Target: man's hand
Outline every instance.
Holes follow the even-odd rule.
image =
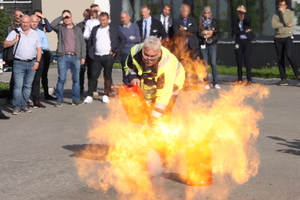
[[[81,59],[81,65],[84,65],[85,63],[85,59]]]
[[[63,14],[63,18],[70,18],[70,16],[71,18],[70,13],[66,12]]]
[[[181,25],[180,24],[180,28],[178,28],[182,31],[186,31],[187,29],[187,28]]]
[[[39,66],[39,62],[35,62],[33,68],[32,66],[32,71],[36,71],[37,70]]]
[[[130,83],[130,85],[134,86],[135,85],[141,86],[140,85],[140,79],[134,78],[136,79],[133,79]]]
[[[113,56],[113,57],[116,56],[116,53],[112,51],[111,50],[109,54]]]
[[[36,14],[39,18],[44,19],[45,17],[40,13],[36,13]]]

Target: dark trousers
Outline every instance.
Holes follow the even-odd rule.
[[[125,69],[124,70],[126,60],[128,56],[128,54],[126,53],[121,53],[121,58],[122,72],[122,80],[125,85],[129,85],[130,84],[126,76]]]
[[[89,81],[91,76],[91,71],[92,59],[87,55],[86,59],[86,63],[85,64],[80,66],[80,92],[81,94],[84,90],[85,72],[87,71],[87,77]]]
[[[48,71],[50,66],[51,52],[46,50],[43,50],[43,69],[41,78],[42,80],[42,84],[44,92],[44,97],[49,96],[49,92],[48,88],[49,90],[48,83]]]
[[[251,41],[247,39],[242,39],[237,43],[235,45],[235,51],[237,67],[238,81],[242,81],[242,71],[243,59],[245,64],[246,70],[247,81],[251,82],[251,67],[250,58],[252,54],[252,49],[253,49]]]
[[[37,69],[35,74],[34,77],[32,84],[31,93],[31,98],[34,104],[35,103],[37,102],[40,101],[39,99],[40,91],[40,85],[42,73],[43,72],[44,62],[43,55],[42,55],[39,65],[38,69]]]
[[[92,96],[94,91],[96,91],[98,82],[98,79],[101,73],[102,68],[104,68],[104,93],[105,95],[109,95],[110,92],[111,94],[112,78],[112,69],[115,59],[112,55],[106,55],[102,56],[95,56],[95,58],[92,63],[91,70],[91,76],[89,81],[88,82],[88,96]]]
[[[281,80],[286,80],[285,58],[285,54],[292,68],[295,75],[295,76],[299,75],[299,73],[296,61],[294,58],[292,50],[293,42],[291,37],[287,37],[285,38],[275,38],[274,41],[276,51],[278,59],[278,67],[280,74]]]

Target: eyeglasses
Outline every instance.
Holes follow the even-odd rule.
[[[144,50],[143,48],[142,52],[143,58],[149,60],[154,60],[159,58],[160,56],[159,52],[157,55],[151,56],[145,55]]]

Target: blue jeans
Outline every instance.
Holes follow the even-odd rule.
[[[29,106],[28,103],[29,98],[31,93],[32,84],[36,71],[33,71],[32,68],[34,65],[35,60],[31,61],[32,62],[27,62],[16,60],[14,60],[13,70],[14,78],[13,77],[14,82],[13,95],[13,107],[16,108],[20,108],[25,106]]]
[[[74,56],[59,56],[57,60],[58,64],[58,79],[56,91],[56,96],[58,101],[63,101],[64,85],[66,81],[67,75],[68,70],[70,69],[72,74],[72,83],[73,81],[72,88],[72,100],[74,101],[80,99],[80,86],[79,82],[80,66],[80,61],[76,59],[76,58],[75,54]]]
[[[218,84],[217,77],[217,69],[216,62],[217,48],[217,44],[209,44],[211,45],[206,45],[206,47],[205,49],[201,49],[201,55],[202,55],[204,60],[205,60],[207,64],[211,65],[212,70],[213,84],[214,85]]]

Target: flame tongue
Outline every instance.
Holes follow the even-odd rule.
[[[90,154],[103,155],[103,149],[96,145],[91,150],[91,145],[79,154],[82,159],[75,159],[79,177],[91,187],[106,192],[110,188],[115,188],[119,195],[118,199],[157,199],[156,190],[153,186],[151,177],[165,172],[163,177],[178,181],[186,179],[186,185],[212,185],[212,173],[214,177],[213,187],[218,187],[219,192],[210,193],[213,199],[225,199],[230,190],[229,185],[224,179],[230,178],[235,184],[242,184],[257,174],[259,165],[259,155],[254,146],[255,141],[259,134],[259,130],[257,122],[263,118],[262,112],[258,110],[256,104],[269,95],[269,89],[254,83],[250,87],[238,86],[231,87],[229,91],[223,90],[219,91],[219,99],[208,101],[205,97],[206,90],[181,92],[174,107],[170,124],[161,123],[151,129],[137,123],[131,123],[119,99],[114,99],[108,104],[110,111],[106,118],[101,117],[97,118],[87,136],[91,144],[104,144],[110,147],[105,153],[106,159],[94,159]],[[200,193],[204,195],[209,193],[211,187],[206,187],[205,191],[200,186],[195,189],[187,189],[185,199],[192,199]],[[159,190],[165,195],[165,199],[170,199],[162,186]],[[134,105],[137,102],[128,102]],[[205,167],[200,166],[205,162]],[[252,106],[247,103],[251,102]]]

